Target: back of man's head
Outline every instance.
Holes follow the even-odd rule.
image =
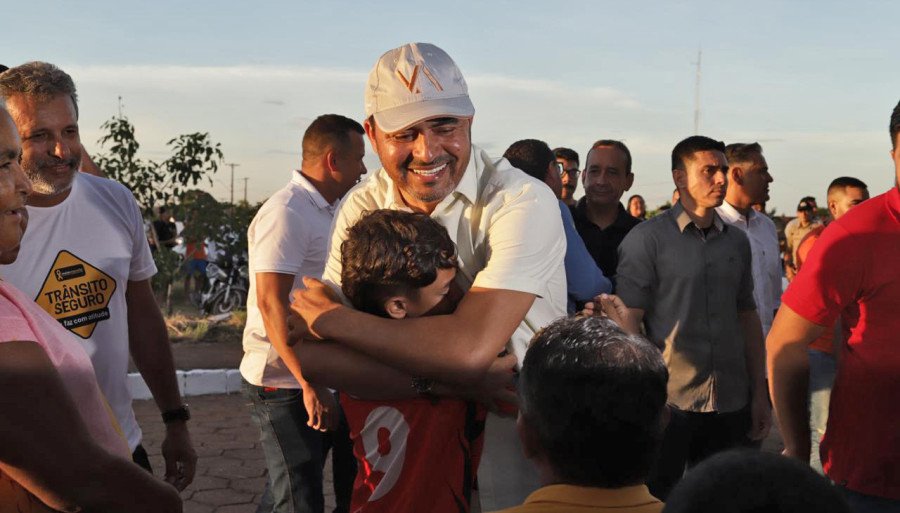
[[[796,460],[758,450],[739,449],[718,454],[695,466],[674,489],[667,498],[664,513],[849,513],[850,509],[839,490],[827,479],[817,474],[808,465]]]
[[[569,148],[563,147],[559,147],[552,150],[555,158],[560,159],[564,159],[578,166],[580,163],[580,159],[578,153],[574,150]]]
[[[687,138],[679,142],[673,149],[671,157],[671,170],[682,169],[687,169],[687,161],[692,160],[695,153],[703,151],[717,151],[725,153],[726,148],[723,142],[715,140],[705,136],[695,135]]]
[[[555,477],[565,483],[585,486],[613,488],[644,483],[656,456],[662,432],[668,374],[659,350],[640,336],[628,335],[609,319],[600,317],[571,318],[558,319],[536,334],[526,354],[519,380],[521,424],[530,456],[549,465]]]
[[[347,239],[341,244],[341,284],[343,293],[356,309],[375,315],[385,316],[384,304],[386,299],[395,294],[415,295],[417,290],[434,282],[440,269],[454,268],[457,264],[455,246],[446,229],[435,220],[424,214],[385,209],[368,212],[348,230]]]
[[[304,134],[302,142],[302,156],[305,162],[309,162],[333,150],[339,152],[346,151],[351,144],[350,133],[365,134],[363,127],[359,122],[338,114],[327,114],[318,117],[311,123]]]
[[[72,78],[66,73],[54,65],[45,62],[33,61],[9,69],[0,74],[0,99],[7,99],[17,95],[23,95],[35,98],[42,101],[48,100],[62,94],[67,95],[71,98],[77,115],[78,111],[76,89]]]
[[[555,157],[552,151],[546,143],[542,141],[533,139],[523,139],[515,142],[507,149],[503,155],[513,166],[521,170],[527,174],[543,182],[546,179],[550,163],[554,161]]]

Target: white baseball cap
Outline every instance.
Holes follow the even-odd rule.
[[[468,95],[467,85],[459,69],[447,53],[430,43],[410,43],[389,51],[381,56],[370,73],[365,92],[365,117],[374,116],[377,126],[387,133],[396,132],[425,119],[442,116],[455,117],[473,117],[475,109]]]

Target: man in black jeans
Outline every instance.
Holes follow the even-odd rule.
[[[616,291],[629,310],[627,330],[635,331],[642,321],[649,339],[661,348],[669,371],[668,400],[672,414],[657,467],[648,483],[652,493],[663,500],[681,477],[686,466],[692,466],[715,452],[744,444],[747,436],[754,440],[764,439],[772,422],[765,380],[762,329],[754,300],[749,240],[742,230],[723,222],[714,209],[725,199],[728,166],[722,142],[695,135],[677,144],[672,153],[672,174],[681,196],[679,202],[666,212],[634,227],[620,245]]]

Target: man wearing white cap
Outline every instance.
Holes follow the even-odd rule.
[[[324,281],[339,285],[341,277],[340,247],[348,230],[366,210],[389,208],[426,213],[446,227],[457,248],[459,263],[456,285],[467,291],[454,313],[397,321],[361,313],[336,301],[330,288],[307,279],[307,291],[295,291],[293,309],[307,323],[309,335],[340,342],[343,358],[316,358],[322,365],[316,374],[349,394],[354,386],[369,390],[407,390],[409,394],[431,394],[433,381],[461,388],[482,382],[496,369],[497,355],[507,347],[522,362],[529,341],[537,330],[566,313],[566,283],[563,262],[566,243],[555,197],[543,183],[512,167],[505,159],[494,160],[470,142],[474,111],[464,78],[452,59],[441,49],[426,43],[411,43],[385,53],[372,70],[367,85],[365,130],[384,167],[349,193],[336,216]],[[487,424],[484,456],[479,475],[481,505],[485,511],[520,504],[538,485],[537,473],[522,456],[512,420],[491,416]],[[349,371],[332,362],[349,361],[352,352],[352,380],[342,380],[340,375]],[[325,344],[305,344],[300,351],[318,351]],[[389,382],[388,365],[397,379]]]

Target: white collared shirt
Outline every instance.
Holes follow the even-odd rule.
[[[299,384],[280,358],[268,339],[256,296],[256,273],[270,272],[294,275],[293,289],[303,288],[302,276],[320,277],[325,264],[330,228],[337,204],[329,204],[319,192],[299,171],[295,170],[290,183],[270,197],[255,216],[248,230],[249,272],[250,283],[247,301],[247,320],[243,336],[243,346],[245,353],[240,366],[241,375],[250,383],[259,386],[283,388],[300,388]]]
[[[745,231],[750,241],[752,257],[752,272],[754,284],[754,297],[763,329],[763,337],[767,336],[773,322],[774,312],[780,305],[780,300],[782,292],[782,271],[779,245],[776,227],[770,218],[751,209],[747,218],[726,201],[715,210],[724,221]]]
[[[510,347],[521,363],[529,343],[536,331],[558,318],[566,315],[567,294],[564,261],[566,241],[558,206],[552,191],[541,182],[512,167],[505,159],[494,161],[473,145],[468,166],[456,189],[438,204],[431,216],[446,228],[457,247],[459,263],[457,282],[464,290],[475,287],[521,291],[537,296],[531,308],[511,338]],[[340,245],[346,238],[347,229],[355,223],[365,211],[385,208],[409,211],[394,183],[383,168],[349,192],[341,203],[334,224],[324,280],[339,289],[341,278]]]

